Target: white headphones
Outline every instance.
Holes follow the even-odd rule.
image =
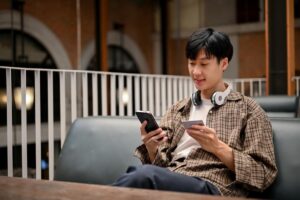
[[[227,100],[227,96],[228,96],[231,90],[231,88],[229,84],[226,84],[227,86],[226,90],[223,92],[217,91],[213,93],[211,97],[211,101],[214,106],[221,106],[225,104]],[[197,91],[193,93],[191,98],[193,105],[197,106],[201,105],[202,101],[201,96],[201,92],[202,91],[198,90]]]

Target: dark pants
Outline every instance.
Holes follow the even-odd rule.
[[[202,179],[195,177],[188,176],[173,172],[165,168],[160,167],[153,165],[140,165],[142,166],[134,167],[132,166],[128,168],[126,173],[116,180],[112,185],[117,186],[149,189],[164,190],[182,192],[198,193],[205,194],[220,195],[219,191],[215,186],[208,182]]]

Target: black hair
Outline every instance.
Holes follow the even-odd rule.
[[[228,57],[228,63],[231,59],[233,54],[233,47],[228,36],[224,33],[216,31],[211,28],[208,28],[203,31],[195,31],[189,38],[186,45],[186,56],[188,59],[195,60],[200,50],[204,50],[207,57],[209,58],[214,55],[217,59],[219,63],[221,59]]]

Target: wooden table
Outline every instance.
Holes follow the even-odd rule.
[[[93,199],[98,200],[115,200],[113,199],[122,200],[170,200],[168,199],[177,200],[193,200],[197,199],[206,200],[214,200],[243,199],[241,198],[233,198],[216,196],[202,195],[187,193],[172,192],[138,189],[125,188],[90,184],[85,184],[66,182],[41,180],[6,177],[0,176],[0,200],[32,200],[36,199],[43,200],[61,199],[66,200],[70,199],[75,200],[89,200]]]

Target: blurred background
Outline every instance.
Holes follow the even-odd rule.
[[[11,175],[13,173],[23,177],[32,176],[52,179],[55,163],[69,126],[77,117],[104,115],[133,116],[135,110],[141,109],[154,110],[156,116],[161,116],[168,106],[180,99],[191,94],[188,79],[187,61],[185,57],[185,44],[189,36],[196,30],[211,27],[218,31],[228,34],[234,47],[234,55],[229,67],[225,74],[225,79],[238,80],[243,83],[247,78],[249,85],[241,84],[235,87],[251,97],[271,94],[292,95],[299,94],[299,82],[296,90],[296,77],[300,80],[300,33],[300,0],[41,0],[0,0],[0,67],[0,115],[0,173]],[[46,71],[21,71],[28,69],[49,69]],[[64,78],[64,70],[70,70],[70,77]],[[40,134],[41,140],[36,144],[36,134]],[[19,67],[20,69],[10,71],[10,67]],[[36,148],[41,148],[36,156]],[[107,78],[104,72],[111,73]],[[84,71],[91,71],[87,76]],[[54,75],[51,70],[57,70]],[[22,167],[22,172],[16,171]],[[74,71],[82,73],[76,75]],[[48,170],[50,164],[50,177]],[[95,79],[90,79],[95,74]],[[30,169],[34,169],[31,175]]]

